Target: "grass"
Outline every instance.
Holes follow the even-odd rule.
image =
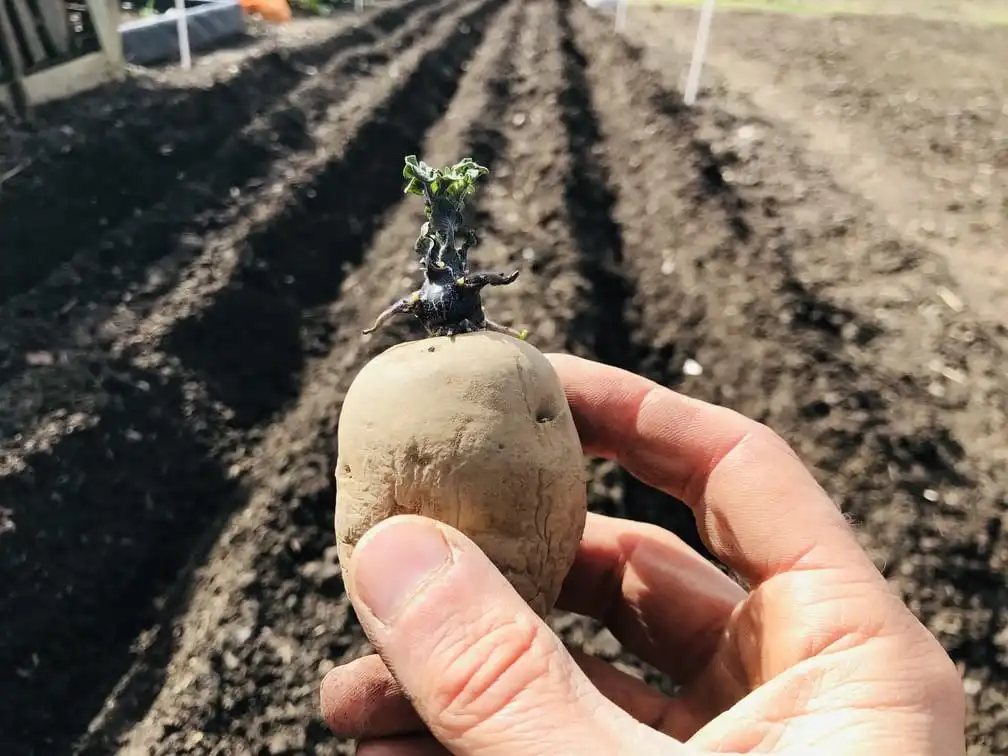
[[[716,10],[743,10],[800,15],[823,16],[842,14],[873,15],[901,15],[982,25],[997,25],[1008,24],[1008,0],[717,0]],[[649,2],[664,5],[684,7],[699,7],[703,0],[629,0],[633,2]]]

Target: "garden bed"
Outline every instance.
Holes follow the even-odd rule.
[[[336,740],[319,721],[318,688],[324,670],[370,651],[332,557],[337,424],[346,388],[369,358],[418,331],[412,322],[363,340],[359,330],[412,279],[418,208],[402,194],[401,161],[409,153],[439,165],[470,155],[491,171],[470,207],[481,242],[472,258],[487,270],[521,270],[519,281],[486,297],[495,319],[528,328],[536,348],[589,355],[759,419],[781,434],[811,466],[899,593],[948,649],[968,691],[968,756],[1008,756],[1008,390],[1006,306],[985,322],[979,311],[1005,299],[979,296],[962,274],[1002,248],[999,173],[981,185],[980,164],[1005,168],[1003,71],[1008,69],[1008,31],[904,19],[840,19],[721,14],[716,19],[697,108],[682,108],[678,78],[689,64],[697,11],[629,9],[625,38],[580,1],[385,0],[365,10],[282,23],[235,55],[206,54],[195,71],[167,70],[39,109],[31,128],[0,121],[0,198],[5,254],[0,260],[0,634],[2,756],[205,756],[209,754],[353,755],[355,744]],[[607,464],[592,460],[586,474],[592,510],[661,524],[696,542],[690,513]],[[559,613],[555,624],[569,644],[659,679],[593,625]],[[953,214],[972,235],[945,242],[958,256],[947,266],[942,245],[903,234],[908,214],[937,230]],[[856,158],[868,155],[876,170],[852,173]],[[846,162],[826,151],[854,144]]]

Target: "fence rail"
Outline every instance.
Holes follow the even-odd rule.
[[[64,97],[92,87],[118,75],[124,68],[121,40],[118,33],[119,5],[117,0],[0,0],[0,102],[11,104],[24,114],[32,104]]]

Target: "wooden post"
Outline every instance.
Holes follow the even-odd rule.
[[[628,0],[618,0],[616,9],[614,26],[617,32],[621,32],[625,30],[627,14],[627,6]]]
[[[59,55],[67,55],[70,45],[70,25],[65,0],[38,0],[38,6],[45,32],[49,40]]]
[[[177,15],[177,32],[181,67],[186,70],[190,69],[192,65],[190,45],[188,32],[187,17],[187,9],[185,4],[185,0],[175,0],[175,8]]]
[[[120,34],[118,30],[119,14],[119,3],[114,0],[87,0],[87,5],[100,45],[101,51],[115,69],[121,69],[125,68],[125,63]]]
[[[11,80],[9,87],[12,104],[17,115],[24,119],[30,119],[30,104],[24,84],[24,68],[13,27],[12,21],[8,13],[6,3],[0,0],[0,42],[6,51],[11,71]]]
[[[14,10],[14,15],[27,51],[28,60],[24,61],[29,69],[42,62],[47,56],[36,24],[34,15],[26,0],[9,0]]]
[[[715,4],[715,0],[705,0],[700,16],[690,67],[688,72],[684,95],[684,101],[689,106],[694,105],[698,92],[701,69],[706,52]]]

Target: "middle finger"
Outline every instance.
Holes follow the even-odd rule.
[[[588,517],[580,548],[558,599],[558,607],[597,619],[606,626],[628,651],[669,675],[677,684],[689,680],[707,664],[735,607],[747,594],[741,587],[672,533],[657,526],[591,513]]]

